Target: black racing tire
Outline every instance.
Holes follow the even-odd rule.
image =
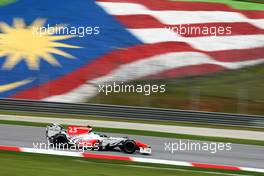
[[[137,147],[135,141],[131,140],[127,140],[123,143],[122,147],[119,148],[124,152],[129,154],[133,154],[136,150]]]
[[[66,136],[63,134],[56,134],[53,139],[53,143],[55,146],[59,148],[60,147],[62,147],[62,145],[68,145],[68,141]]]

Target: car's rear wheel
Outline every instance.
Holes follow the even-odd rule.
[[[135,152],[136,150],[136,143],[132,140],[127,140],[123,143],[122,147],[120,147],[122,151],[124,151],[126,153],[131,154]]]

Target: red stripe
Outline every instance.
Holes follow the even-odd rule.
[[[236,23],[212,23],[188,24],[181,25],[183,27],[187,29],[188,29],[189,26],[189,29],[193,27],[200,29],[202,30],[200,31],[202,32],[194,32],[190,33],[183,31],[183,38],[184,37],[198,37],[213,36],[215,35],[220,36],[224,36],[243,35],[264,34],[264,30],[258,28],[248,23],[238,22],[234,22]],[[180,29],[180,25],[179,25],[174,25],[170,27],[175,27],[179,29]],[[207,29],[212,30],[207,33],[206,31]],[[205,31],[204,34],[202,31]],[[184,34],[184,33],[188,33],[186,34]],[[203,29],[206,28],[205,30]]]
[[[214,58],[221,60],[225,60],[230,62],[235,61],[251,59],[257,59],[264,54],[258,49],[220,51],[216,52],[204,52],[193,48],[189,45],[185,43],[181,42],[162,42],[164,43],[149,44],[145,44],[136,46],[121,50],[117,50],[112,52],[97,59],[92,62],[87,64],[73,72],[63,76],[56,80],[50,81],[41,85],[18,93],[12,96],[12,98],[29,99],[42,99],[48,97],[52,95],[57,95],[62,94],[68,92],[77,87],[83,84],[87,81],[95,78],[109,74],[113,70],[117,68],[121,65],[141,60],[150,57],[161,54],[172,52],[182,52],[189,51],[200,52],[208,55]],[[235,57],[231,57],[232,53],[240,51],[241,54],[238,53]],[[45,90],[45,94],[41,94],[42,90]],[[249,55],[254,51],[255,55]]]
[[[167,70],[154,75],[147,76],[147,78],[154,79],[171,78],[187,76],[194,76],[203,75],[207,74],[220,72],[224,70],[226,70],[226,68],[217,65],[209,64],[202,64],[200,65],[196,65],[183,67]]]
[[[205,53],[212,57],[216,60],[224,62],[234,62],[241,61],[252,60],[263,59],[264,57],[264,47],[260,47],[256,48],[239,50],[227,50],[211,52],[209,52]]]
[[[249,18],[255,19],[259,19],[264,18],[264,11],[252,10],[242,10],[234,9],[226,4],[213,2],[214,3],[204,2],[181,2],[177,1],[161,0],[154,0],[156,1],[150,0],[96,0],[99,2],[109,2],[130,3],[134,3],[141,4],[148,8],[148,9],[161,11],[164,10],[169,10],[190,11],[221,11],[236,12],[241,13],[248,17]]]
[[[240,168],[235,166],[231,166],[219,165],[211,164],[195,163],[191,163],[193,167],[204,168],[217,169],[232,170],[240,170]]]
[[[88,158],[102,159],[113,160],[128,161],[133,161],[129,158],[131,157],[118,156],[106,155],[98,154],[86,153],[82,153],[83,157]]]
[[[181,2],[177,1],[159,0],[154,0],[156,1],[150,0],[96,0],[99,2],[110,2],[129,3],[134,3],[141,4],[148,8],[148,9],[155,10],[160,10],[158,11],[167,10],[172,10],[191,11],[212,11],[216,10],[221,11],[232,11],[233,9],[226,5],[221,3],[217,3],[199,2]]]
[[[7,146],[0,146],[0,150],[12,151],[21,152],[21,149],[19,147]]]
[[[203,28],[205,32],[206,32],[204,28],[212,28],[214,27],[218,29],[218,36],[235,35],[256,34],[264,34],[264,30],[258,28],[254,26],[249,23],[240,22],[232,23],[203,23],[193,24],[171,25],[167,25],[160,22],[160,21],[149,15],[118,15],[116,16],[115,16],[120,22],[128,28],[132,29],[149,28],[165,28],[172,30],[173,26],[174,27],[174,33],[178,33],[182,32],[182,36],[187,37],[194,37],[211,36],[215,32],[213,31],[211,32],[212,34],[203,34],[202,32]],[[194,32],[185,32],[184,30],[193,28],[195,27],[201,29],[201,31],[199,32],[195,32],[195,30],[191,30]],[[227,29],[231,30],[231,35],[228,30]],[[181,27],[183,29],[180,31]],[[190,34],[185,34],[185,33],[189,33]]]
[[[246,10],[242,10],[244,11],[239,11],[249,18],[255,19],[259,19],[264,18],[264,11],[260,11]]]

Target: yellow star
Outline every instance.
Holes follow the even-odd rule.
[[[61,40],[65,40],[74,37],[73,35],[63,35],[59,36],[54,34],[59,30],[60,30],[64,27],[62,26],[55,28],[56,30],[52,31],[46,30],[45,32],[35,29],[40,29],[44,25],[46,20],[42,19],[38,19],[33,22],[30,26],[26,26],[23,19],[18,19],[14,19],[13,26],[12,27],[5,23],[0,23],[0,57],[7,57],[2,67],[8,70],[13,69],[20,61],[24,60],[30,70],[38,70],[40,63],[40,59],[42,59],[54,66],[60,66],[60,64],[52,54],[56,54],[71,59],[75,57],[57,48],[59,47],[68,48],[79,48],[81,47],[66,44],[57,41]]]

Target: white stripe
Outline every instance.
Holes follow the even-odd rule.
[[[151,28],[149,29],[130,29],[129,31],[133,34],[140,40],[145,43],[152,43],[165,42],[172,41],[185,42],[191,45],[193,48],[205,51],[217,51],[222,50],[243,49],[259,47],[263,47],[264,45],[264,35],[243,35],[225,36],[221,36],[193,37],[183,37],[163,28]]]
[[[98,94],[98,86],[87,81],[85,84],[83,84],[76,88],[64,94],[58,95],[50,96],[46,98],[42,99],[44,101],[57,102],[62,102],[75,103],[84,102]]]
[[[257,27],[261,29],[264,29],[264,20],[262,19],[249,19],[249,21],[248,22]]]
[[[208,64],[212,64],[219,65],[226,68],[231,69],[239,69],[248,66],[256,65],[257,64],[264,63],[264,58],[262,59],[246,61],[236,62],[220,62],[215,60],[204,54],[196,52],[176,52],[174,53],[169,53],[155,56],[138,61],[127,64],[122,65],[117,68],[107,75],[93,80],[88,80],[86,84],[82,85],[68,93],[62,95],[52,96],[43,100],[48,101],[76,102],[84,101],[94,96],[98,93],[98,88],[97,84],[103,84],[104,82],[119,81],[127,81],[137,79],[149,75],[156,74],[163,71],[170,69],[193,65]]]
[[[139,15],[137,14],[151,15],[164,24],[189,24],[202,23],[225,22],[247,22],[258,27],[264,28],[264,26],[259,24],[264,21],[263,19],[254,19],[254,21],[253,21],[242,14],[235,12],[213,11],[178,11],[174,10],[154,11],[148,9],[144,6],[140,4],[129,3],[103,2],[97,2],[98,6],[99,5],[106,10],[108,14],[115,15]]]
[[[175,165],[178,166],[192,166],[192,164],[188,162],[176,161],[169,160],[153,159],[149,158],[145,158],[129,157],[133,160],[131,161],[138,162],[148,163],[159,164]]]
[[[145,14],[149,11],[146,7],[140,4],[128,3],[104,2],[96,2],[96,4],[97,4],[103,8],[108,13],[112,15],[130,15]]]
[[[254,168],[244,167],[240,167],[241,170],[244,171],[258,172],[263,172],[264,174],[264,169]]]
[[[48,150],[43,149],[27,148],[20,148],[22,152],[32,153],[45,154],[57,155],[64,156],[80,157],[83,157],[81,153],[76,152],[64,151]]]
[[[149,163],[160,164],[176,165],[179,166],[192,166],[191,163],[187,162],[176,161],[168,160],[155,159],[147,158],[143,158],[131,157],[132,161],[137,162]]]

